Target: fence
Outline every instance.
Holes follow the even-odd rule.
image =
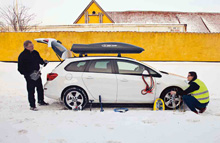
[[[42,58],[51,61],[58,61],[56,55],[51,48],[48,48],[46,44],[37,43],[34,39],[39,38],[54,38],[61,41],[66,48],[70,49],[73,43],[78,44],[87,44],[103,42],[122,42],[132,44],[141,47],[146,50],[140,54],[122,54],[122,56],[129,57],[142,61],[220,61],[220,33],[168,33],[132,32],[29,32],[27,33],[23,32],[20,33],[0,33],[0,61],[17,61],[18,56],[23,50],[23,43],[25,40],[29,40],[33,41],[35,48],[40,54]]]

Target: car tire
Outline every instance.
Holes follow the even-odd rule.
[[[177,91],[175,90],[182,91],[182,89],[177,87],[172,87],[170,88],[169,88],[163,91],[160,97],[162,99],[163,99],[165,105],[165,109],[170,110],[174,110],[179,108],[182,104],[182,99],[180,98],[183,98],[179,95],[175,95],[173,97],[170,93],[171,90]],[[175,99],[175,100],[173,103],[173,99]]]
[[[76,87],[71,87],[73,88],[70,88],[64,92],[64,98],[63,98],[65,105],[68,109],[73,110],[77,108],[84,109],[86,105],[88,100],[85,92],[81,89]]]

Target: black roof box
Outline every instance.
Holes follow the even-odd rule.
[[[102,53],[106,54],[111,53],[118,53],[120,55],[122,53],[140,53],[145,50],[144,49],[140,47],[133,45],[125,43],[117,42],[106,42],[102,43],[86,44],[73,44],[71,50],[72,52],[80,54],[82,57],[83,53],[85,55],[89,53],[97,54]]]

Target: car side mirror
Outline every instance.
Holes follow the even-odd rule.
[[[149,72],[146,70],[144,70],[142,74],[144,76],[149,76]]]

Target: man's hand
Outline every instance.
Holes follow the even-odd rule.
[[[176,91],[171,91],[170,94],[172,95],[176,94]]]
[[[45,60],[44,61],[44,67],[50,62],[46,60]]]

